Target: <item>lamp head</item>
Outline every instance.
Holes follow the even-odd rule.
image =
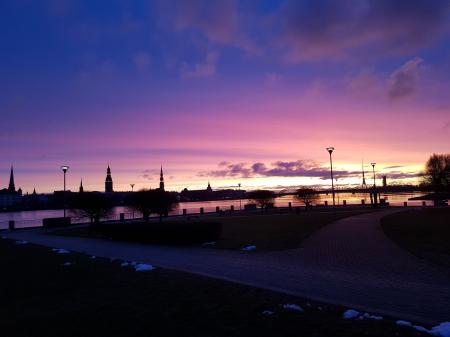
[[[62,171],[65,173],[68,171],[69,167],[70,166],[63,165],[65,166],[61,166]]]
[[[372,167],[375,167],[376,163],[371,163]]]
[[[330,154],[331,156],[331,154],[334,150],[334,147],[327,147],[326,149]]]

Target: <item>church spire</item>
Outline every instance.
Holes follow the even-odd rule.
[[[164,184],[163,169],[161,164],[160,177],[160,182],[159,189],[162,191],[166,190],[165,189]]]
[[[79,193],[83,193],[84,191],[82,179],[81,180],[79,189]]]
[[[105,192],[108,193],[112,193],[113,191],[113,182],[111,174],[111,170],[109,165],[108,163],[107,171],[107,175],[105,181]]]
[[[13,165],[11,165],[10,176],[8,191],[8,192],[13,193],[15,192],[14,174],[13,169]]]

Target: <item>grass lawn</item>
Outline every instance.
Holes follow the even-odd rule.
[[[349,208],[337,210],[335,219],[331,209],[327,210],[323,209],[319,210],[304,211],[298,214],[293,213],[275,214],[261,214],[208,217],[201,218],[197,217],[191,220],[181,218],[176,223],[184,222],[187,224],[195,222],[219,222],[221,228],[217,243],[214,247],[226,249],[241,249],[246,246],[251,245],[255,245],[259,251],[264,250],[275,250],[295,248],[299,247],[303,240],[317,230],[336,219],[342,218],[372,211],[373,210],[368,208],[360,209]],[[56,231],[55,234],[62,235],[87,236],[102,237],[98,232],[91,232],[86,228],[78,228],[74,229],[64,229]],[[165,221],[165,225],[169,228],[171,221]],[[137,240],[145,240],[145,237],[141,236]],[[124,223],[123,228],[125,229],[127,225]]]
[[[450,208],[427,208],[423,209],[417,208],[394,214],[384,217],[381,221],[383,229],[388,236],[400,246],[419,257],[436,263],[443,264],[450,267]]]
[[[131,267],[121,267],[121,261],[112,261],[74,253],[57,254],[49,249],[29,244],[19,245],[9,240],[0,240],[0,264],[1,268],[0,287],[0,323],[2,336],[84,337],[149,336],[302,336],[347,336],[427,336],[411,328],[398,326],[391,320],[343,320],[342,315],[345,308],[311,302],[290,296],[241,285],[158,268],[147,272],[137,272]],[[282,304],[299,304],[305,312],[290,311],[282,308]],[[262,314],[265,310],[272,311],[272,315]],[[63,266],[67,262],[73,263],[68,266]]]
[[[253,245],[257,246],[258,250],[274,250],[294,248],[299,247],[302,241],[312,233],[335,220],[371,211],[370,209],[355,209],[351,210],[337,210],[335,219],[331,210],[316,210],[305,212],[299,214],[291,213],[284,214],[240,216],[221,218],[222,230],[217,246],[223,248],[239,249],[248,245]]]

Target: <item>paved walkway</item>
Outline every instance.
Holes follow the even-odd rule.
[[[363,214],[340,220],[325,227],[306,240],[300,249],[272,252],[243,252],[190,247],[173,247],[137,244],[81,238],[47,235],[41,230],[20,231],[3,234],[12,238],[24,240],[51,247],[59,247],[98,256],[133,261],[146,262],[159,266],[241,283],[346,306],[427,323],[437,323],[450,320],[450,270],[428,264],[400,249],[384,235],[379,224],[380,217],[396,211],[389,210],[375,213]]]

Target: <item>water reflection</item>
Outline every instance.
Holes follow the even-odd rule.
[[[0,213],[0,229],[8,228],[8,224],[9,220],[15,220],[17,228],[33,227],[42,225],[42,218],[63,217],[63,210],[41,210],[39,211],[28,211]],[[205,212],[214,212],[218,206],[223,210],[230,210],[232,205],[235,210],[239,210],[240,202],[237,198],[236,200],[205,201],[191,202],[182,202],[169,214],[174,215],[182,215],[185,208],[188,214],[199,213],[200,208],[203,208]],[[410,201],[407,199],[423,195],[423,193],[381,193],[381,197],[394,206],[402,206],[404,201],[408,201],[408,205],[415,206],[420,206],[423,201]],[[336,193],[336,205],[343,205],[344,199],[348,205],[360,204],[363,199],[367,205],[371,202],[369,193]],[[120,213],[124,213],[126,219],[138,218],[142,216],[137,212],[133,212],[125,207],[114,207],[110,219],[119,219]],[[290,201],[294,207],[303,205],[297,200],[291,195],[280,197],[275,199],[275,206],[280,207],[287,207]],[[318,202],[323,204],[326,200],[330,206],[332,203],[332,195],[330,192],[328,195],[322,194]],[[242,199],[242,207],[251,201]],[[87,219],[74,219],[74,222],[83,221],[87,221]],[[427,205],[432,205],[432,201],[427,201]]]

